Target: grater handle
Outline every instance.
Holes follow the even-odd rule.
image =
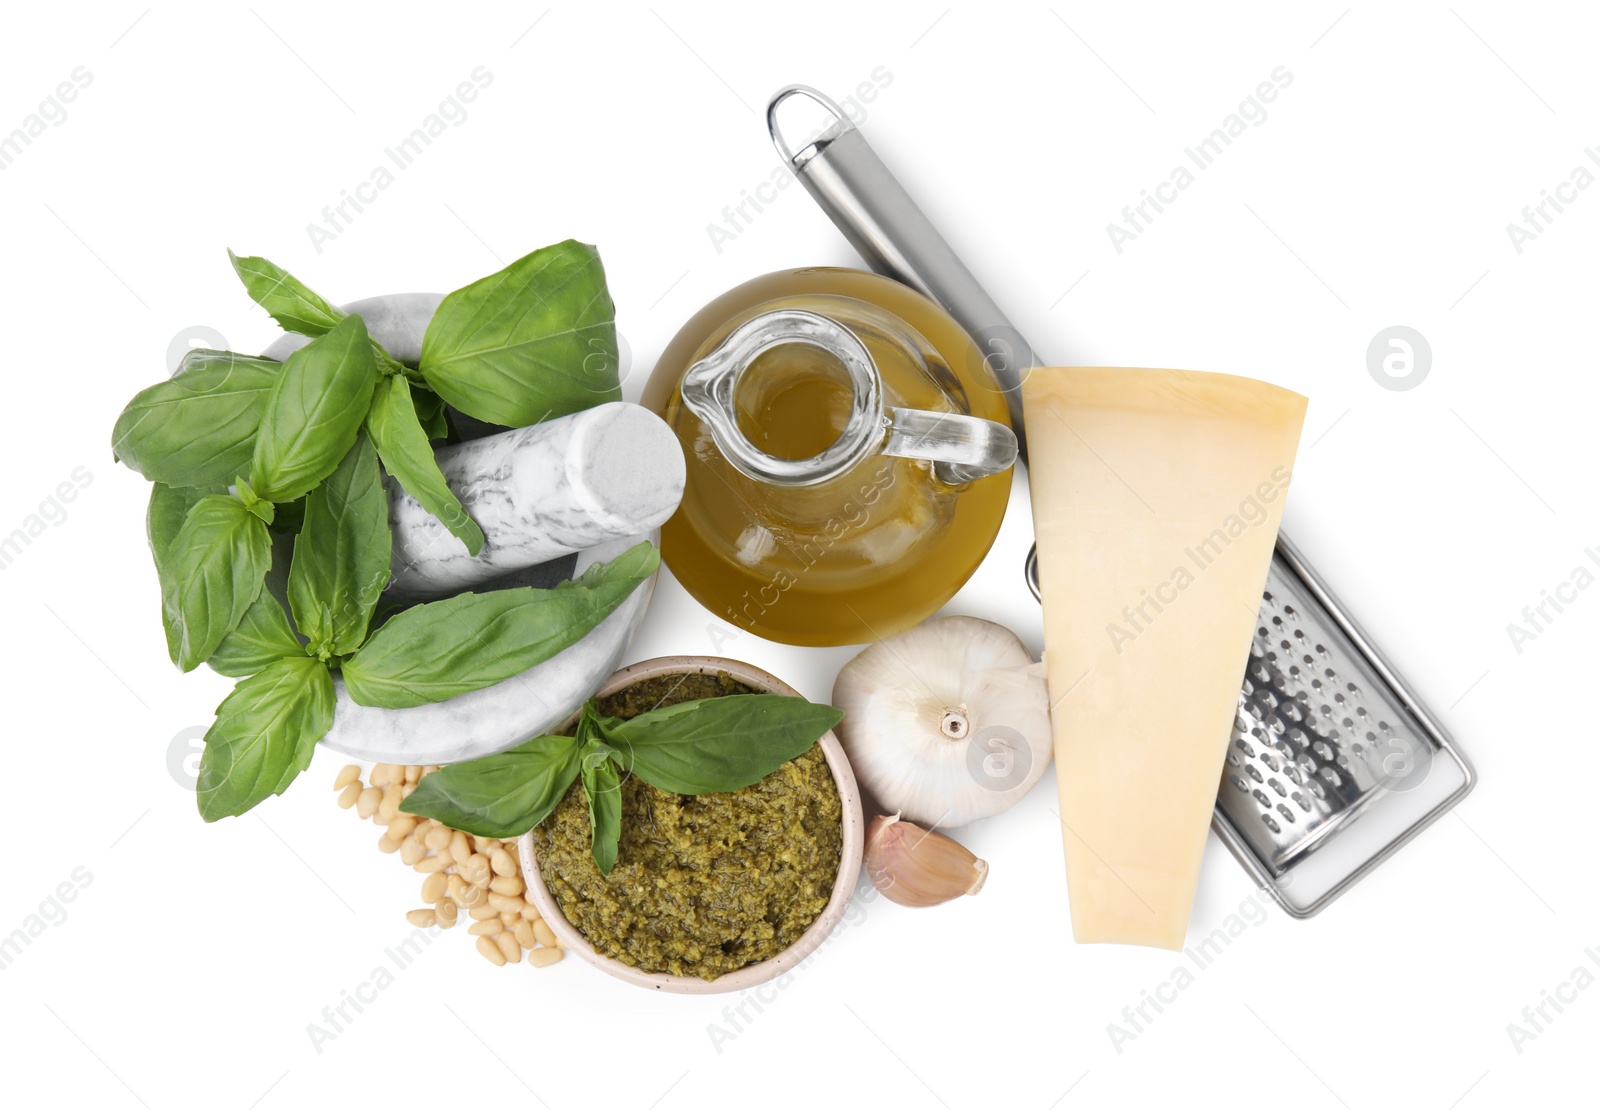
[[[1021,458],[1026,461],[1021,382],[1024,372],[1040,364],[1033,350],[836,103],[813,87],[792,84],[777,92],[769,104],[766,118],[773,142],[795,176],[873,270],[914,288],[946,309],[978,345],[1006,398]],[[778,124],[778,107],[794,96],[810,99],[831,113],[832,121],[796,151]]]

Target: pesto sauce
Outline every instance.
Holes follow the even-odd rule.
[[[756,784],[732,793],[685,796],[662,792],[628,775],[622,785],[622,823],[617,862],[609,878],[601,875],[591,853],[588,799],[579,781],[532,835],[541,875],[567,918],[600,953],[646,971],[711,979],[770,958],[794,943],[826,908],[838,871],[842,841],[842,808],[834,779],[820,748],[815,746]],[[624,718],[689,700],[758,691],[723,673],[662,676],[639,682],[597,702],[603,714]]]

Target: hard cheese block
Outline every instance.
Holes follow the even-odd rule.
[[[1112,942],[1181,949],[1250,645],[1307,405],[1304,396],[1261,382],[1227,375],[1169,370],[1043,368],[1030,371],[1023,388],[1058,782],[1073,929],[1078,942]]]

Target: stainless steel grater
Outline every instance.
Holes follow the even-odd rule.
[[[1213,829],[1260,886],[1296,918],[1314,915],[1464,797],[1475,782],[1474,768],[1285,536],[1280,534],[1269,573],[1213,817]],[[769,133],[792,172],[874,270],[905,283],[945,307],[974,338],[1006,395],[1025,458],[1020,374],[1042,363],[836,104],[811,87],[789,86],[774,95],[767,112]],[[787,141],[777,119],[779,107],[793,97],[809,98],[828,113],[828,122],[796,149]],[[1029,587],[1039,597],[1036,557],[1030,550],[1025,574]]]

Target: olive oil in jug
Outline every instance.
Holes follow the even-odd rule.
[[[970,576],[993,543],[1006,507],[1016,446],[1005,399],[971,340],[942,309],[907,287],[870,273],[834,268],[808,268],[762,275],[712,301],[685,325],[664,352],[643,394],[643,403],[665,417],[684,447],[689,472],[683,502],[662,531],[662,558],[694,597],[727,622],[773,640],[806,646],[873,641],[916,624],[937,610]]]

